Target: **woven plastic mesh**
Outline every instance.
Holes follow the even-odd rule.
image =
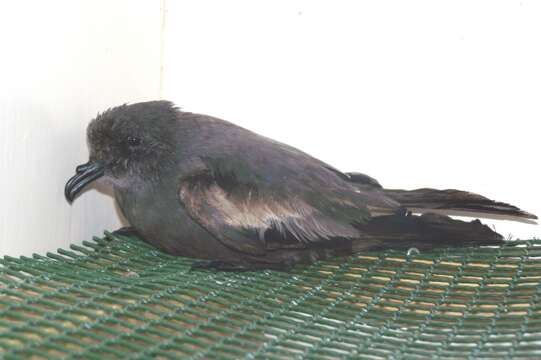
[[[281,359],[302,358],[325,359],[348,358],[421,358],[541,358],[541,240],[521,241],[495,248],[446,249],[407,256],[404,252],[392,251],[365,254],[297,267],[289,273],[272,271],[235,273],[189,270],[193,260],[166,255],[135,239],[116,237],[108,234],[105,238],[42,256],[35,255],[32,259],[4,257],[0,267],[0,355],[6,359],[25,358],[164,358],[224,359],[249,358]]]

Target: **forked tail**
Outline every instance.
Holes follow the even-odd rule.
[[[344,173],[348,181],[367,187],[377,189],[381,191],[386,195],[399,203],[407,210],[413,212],[425,213],[432,211],[441,211],[446,213],[455,212],[460,212],[473,213],[477,216],[486,217],[481,214],[487,215],[508,217],[512,220],[534,220],[538,219],[536,215],[524,211],[515,206],[502,202],[492,200],[478,194],[454,189],[440,190],[428,188],[423,188],[414,190],[386,189],[381,186],[377,180],[365,174],[354,172]]]
[[[385,189],[383,190],[386,195],[400,203],[404,207],[413,212],[425,212],[428,210],[436,210],[466,212],[478,214],[482,214],[522,219],[537,219],[537,216],[522,210],[515,206],[505,203],[491,200],[483,196],[474,193],[452,189],[444,190],[439,190],[427,188],[412,190]]]
[[[400,204],[404,210],[404,214],[397,214],[374,217],[366,224],[358,226],[366,237],[353,245],[357,251],[381,248],[404,248],[415,247],[419,249],[428,249],[436,247],[494,245],[500,244],[503,240],[502,236],[477,220],[468,222],[454,219],[445,215],[461,215],[490,218],[502,217],[516,221],[533,222],[538,216],[522,210],[515,206],[505,203],[491,200],[483,196],[474,193],[452,189],[440,190],[425,188],[414,190],[385,189],[374,179],[362,173],[346,173],[348,180],[366,187],[377,189]],[[420,213],[423,215],[412,215],[412,213]]]

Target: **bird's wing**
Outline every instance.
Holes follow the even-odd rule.
[[[270,249],[307,247],[314,243],[329,242],[339,239],[358,237],[359,232],[355,225],[365,223],[370,217],[370,212],[366,205],[366,198],[359,191],[342,180],[331,170],[322,167],[316,170],[307,166],[301,173],[293,174],[282,168],[266,173],[265,168],[237,158],[234,162],[223,159],[203,160],[204,164],[196,171],[181,179],[178,194],[181,202],[191,217],[227,246],[248,254],[261,255]]]

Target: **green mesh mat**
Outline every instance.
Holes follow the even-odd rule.
[[[0,263],[0,356],[7,359],[24,358],[46,359],[63,357],[97,359],[112,358],[277,359],[306,358],[320,359],[357,358],[377,359],[502,358],[528,359],[541,358],[541,240],[517,241],[502,247],[489,248],[445,249],[408,256],[400,251],[370,253],[297,267],[289,273],[271,271],[238,273],[190,271],[192,260],[165,255],[136,239],[116,237],[106,233],[106,237],[43,256],[34,255],[32,259],[5,257]]]

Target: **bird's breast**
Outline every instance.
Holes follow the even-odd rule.
[[[182,205],[177,194],[176,187],[170,187],[163,185],[158,188],[152,189],[139,189],[135,192],[128,189],[115,188],[115,198],[123,214],[130,224],[143,236],[145,241],[161,250],[173,255],[185,256],[204,259],[229,259],[233,255],[230,250],[221,244],[218,240],[192,219]]]

